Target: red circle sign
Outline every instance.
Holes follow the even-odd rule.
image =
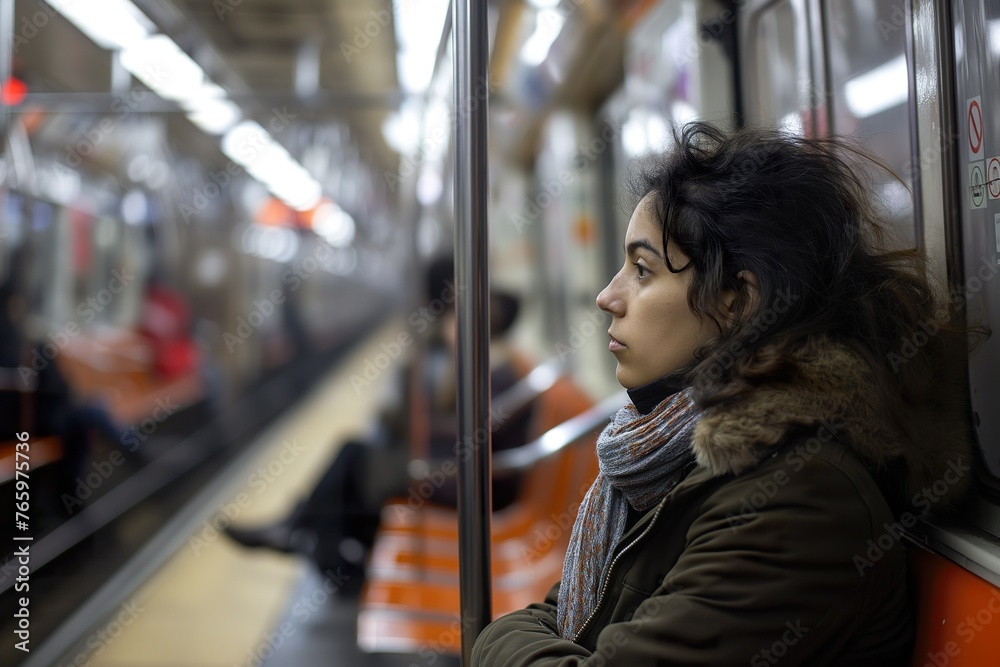
[[[995,199],[1000,198],[1000,157],[994,157],[989,160],[987,168],[987,183],[991,198]]]
[[[969,104],[967,124],[968,122],[969,142],[970,148],[973,154],[978,154],[982,147],[983,133],[983,120],[981,107],[977,99],[972,99]]]

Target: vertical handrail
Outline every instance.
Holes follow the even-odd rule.
[[[5,84],[12,74],[13,65],[15,26],[15,0],[0,0],[0,84]],[[0,105],[0,154],[4,153],[4,146],[10,126],[11,110],[8,106]]]
[[[458,442],[458,495],[462,664],[469,665],[474,641],[491,619],[490,558],[490,538],[491,518],[489,344],[487,211],[488,207],[487,154],[487,85],[488,38],[487,5],[486,0],[453,0],[455,108],[455,237],[457,301]]]

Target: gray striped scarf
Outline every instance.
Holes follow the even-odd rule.
[[[597,444],[600,472],[583,501],[574,525],[564,564],[558,600],[558,624],[563,638],[574,640],[597,605],[603,578],[612,559],[614,547],[624,535],[629,505],[640,512],[652,508],[679,483],[694,460],[690,438],[700,413],[692,398],[692,390],[688,388],[670,396],[644,416],[630,403],[621,408],[599,437]]]

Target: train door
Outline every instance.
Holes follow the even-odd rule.
[[[1000,91],[995,82],[1000,66],[1000,0],[986,0],[981,3],[951,3],[954,24],[954,115],[956,136],[955,157],[957,164],[958,195],[956,203],[961,223],[961,255],[964,267],[961,286],[949,296],[965,304],[970,322],[992,326],[993,335],[969,362],[969,375],[973,420],[983,461],[992,478],[986,484],[1000,490],[1000,414],[996,409],[1000,402],[1000,255]],[[996,523],[987,528],[995,534],[1000,534],[1000,518],[995,518]]]
[[[747,3],[741,18],[741,62],[744,99],[743,110],[748,124],[776,123],[792,133],[813,136],[818,132],[815,112],[818,81],[810,56],[810,9],[806,0],[760,0]]]

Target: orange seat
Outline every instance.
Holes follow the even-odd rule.
[[[911,563],[917,579],[918,605],[915,649],[912,663],[913,667],[982,667],[1000,665],[1000,588],[939,555],[922,548],[914,548]]]
[[[60,440],[53,436],[33,440],[29,440],[30,446],[27,453],[30,466],[29,472],[37,469],[42,466],[59,460],[63,455],[63,449]],[[11,440],[0,443],[0,483],[6,482],[15,478],[17,467],[17,462],[25,460],[24,456],[18,457],[17,448],[18,441]]]
[[[104,402],[117,421],[123,424],[138,424],[159,409],[157,417],[166,412],[196,402],[203,394],[202,383],[195,369],[170,378],[161,377],[155,370],[148,342],[136,332],[115,330],[93,336],[78,336],[70,340],[56,359],[70,384],[78,393],[87,398],[97,398]]]
[[[399,500],[384,507],[382,521],[369,562],[368,579],[363,593],[358,623],[358,641],[362,649],[370,651],[414,651],[427,648],[448,653],[458,653],[460,631],[449,641],[454,627],[459,627],[458,531],[456,510],[428,504],[416,508]],[[493,514],[492,555],[493,612],[496,617],[540,600],[561,575],[562,563],[578,505],[597,472],[594,432],[535,465],[524,477],[519,498],[512,505]],[[563,376],[538,398],[532,431],[537,437],[591,407],[593,402],[570,380]]]

